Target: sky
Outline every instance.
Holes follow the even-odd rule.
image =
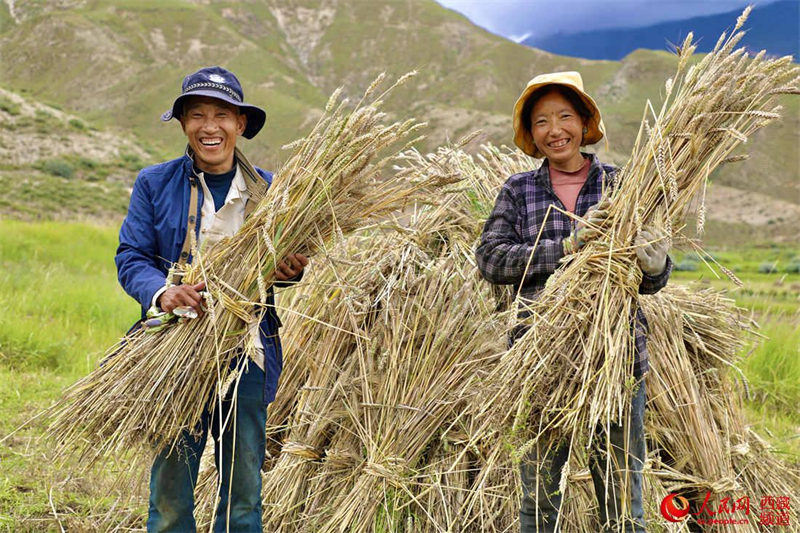
[[[765,4],[773,0],[678,0],[436,0],[442,5],[460,12],[466,16],[474,23],[493,33],[518,41],[537,31],[542,36],[560,33],[573,33],[596,29],[645,26],[660,22],[714,14],[744,8],[748,3]]]

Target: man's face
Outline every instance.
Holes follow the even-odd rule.
[[[184,132],[195,155],[195,164],[200,170],[214,174],[219,174],[229,171],[233,165],[233,157],[237,136],[243,134],[246,124],[246,115],[240,113],[237,107],[221,100],[203,96],[194,96],[186,99],[180,121]]]

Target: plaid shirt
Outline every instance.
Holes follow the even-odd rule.
[[[566,209],[551,187],[548,164],[545,159],[539,169],[511,176],[502,187],[492,212],[485,224],[476,255],[477,264],[484,278],[494,284],[522,284],[521,297],[533,300],[544,287],[547,279],[556,270],[563,255],[562,242],[572,231],[575,223],[571,218],[552,208],[545,224],[545,216],[550,204]],[[577,198],[575,213],[582,217],[590,207],[599,202],[617,168],[601,163],[595,155],[583,154],[592,160],[588,176]],[[640,377],[650,368],[646,346],[647,323],[641,309],[637,309],[635,325],[636,357],[634,375]],[[653,294],[665,286],[672,269],[672,263],[668,256],[666,271],[655,277],[644,274],[639,289],[639,294]],[[534,245],[544,222],[541,237],[535,250]],[[533,258],[528,262],[533,251]]]

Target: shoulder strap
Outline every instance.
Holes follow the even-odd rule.
[[[198,198],[198,179],[194,174],[192,169],[192,174],[189,179],[190,183],[190,196],[188,209],[187,230],[184,240],[181,252],[178,259],[178,265],[185,265],[191,252],[191,244],[196,234],[195,229],[198,217],[198,210],[197,206]],[[174,284],[180,284],[183,276],[179,269],[173,269],[171,282]]]
[[[255,168],[238,148],[235,148],[235,155],[238,161],[244,177],[247,190],[250,195],[245,205],[245,218],[249,217],[263,198],[265,197],[269,186],[261,176],[255,169]]]
[[[235,154],[245,179],[246,186],[249,194],[249,198],[245,206],[245,217],[249,217],[266,194],[268,185],[240,150],[235,147]],[[190,178],[190,194],[187,223],[187,231],[184,240],[182,250],[178,259],[178,265],[185,265],[191,252],[191,244],[196,234],[195,230],[199,214],[197,206],[198,198],[198,179],[193,172]],[[182,273],[175,269],[171,281],[175,284],[181,284]],[[186,154],[191,158],[193,154],[188,146]]]

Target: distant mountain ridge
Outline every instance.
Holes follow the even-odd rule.
[[[667,50],[673,45],[680,44],[690,31],[694,33],[695,41],[699,41],[697,52],[710,52],[722,31],[730,30],[741,10],[737,9],[726,13],[688,18],[682,20],[665,22],[644,27],[608,29],[556,35],[540,38],[533,35],[523,40],[521,44],[558,54],[589,59],[620,60],[636,49]],[[747,33],[742,44],[755,51],[765,50],[770,54],[778,56],[793,55],[797,61],[800,51],[800,0],[783,0],[754,8],[745,26]]]

